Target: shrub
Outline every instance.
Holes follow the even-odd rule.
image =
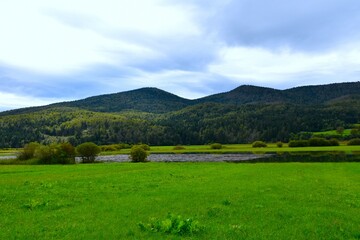
[[[104,146],[100,146],[102,152],[103,151],[114,151],[118,150],[117,147],[118,146],[112,145],[102,145]]]
[[[117,144],[117,148],[118,150],[125,149],[130,149],[131,147],[132,146],[126,143],[119,143],[121,144]]]
[[[223,145],[222,147],[222,144],[218,143],[214,143],[210,145],[210,148],[213,149],[222,149]]]
[[[337,133],[341,135],[343,135],[345,129],[343,128],[345,127],[338,127],[336,130]]]
[[[134,162],[146,162],[146,161],[148,154],[144,148],[143,149],[142,145],[136,145],[132,147],[130,153],[130,157],[133,163]]]
[[[39,165],[40,164],[74,164],[75,162],[75,148],[69,143],[63,143],[59,144],[53,144],[48,146],[42,145],[41,145],[36,149],[35,156],[38,160]]]
[[[346,144],[350,146],[356,145],[360,145],[360,138],[354,138],[356,139],[352,139]]]
[[[101,151],[99,146],[94,143],[90,142],[86,142],[86,143],[81,144],[76,147],[76,151],[82,159],[83,163],[91,163],[95,162],[95,159],[96,157],[100,152]]]
[[[317,137],[309,139],[309,146],[330,146],[330,142],[327,140],[323,138],[318,138]]]
[[[261,141],[256,141],[252,143],[252,147],[255,148],[260,148],[267,147],[267,144],[265,142]]]
[[[338,139],[333,138],[329,140],[330,146],[339,146],[340,144],[338,140]]]
[[[150,150],[150,146],[146,144],[140,144],[139,146],[145,150],[145,151],[149,151]]]
[[[360,129],[356,128],[353,129],[352,128],[350,133],[353,137],[354,136],[360,135]]]
[[[309,139],[309,146],[339,146],[339,143],[337,139],[333,139],[329,140],[322,138],[314,137],[316,138],[313,138]]]
[[[66,142],[58,145],[58,154],[57,159],[58,157],[58,163],[63,164],[70,164],[75,163],[75,158],[76,154],[75,147],[71,144],[67,142]]]
[[[283,147],[283,143],[280,141],[276,143],[276,145],[277,147],[282,148]]]
[[[288,147],[308,147],[309,145],[309,141],[307,140],[293,140],[291,141],[290,141],[288,145],[290,146]]]
[[[41,164],[51,164],[53,156],[51,148],[49,146],[41,145],[36,149],[35,156],[38,160],[38,163]]]
[[[173,150],[183,150],[186,148],[184,146],[178,145],[176,146],[175,147],[174,145]]]
[[[34,154],[37,148],[40,147],[40,144],[36,142],[32,142],[27,144],[26,144],[23,149],[23,150],[18,153],[17,159],[20,160],[28,160],[32,158],[34,158]]]

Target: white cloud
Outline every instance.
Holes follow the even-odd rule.
[[[0,74],[2,106],[9,108],[46,104],[57,98],[70,99],[115,92],[150,86],[160,88],[187,98],[196,98],[206,95],[230,90],[240,84],[252,84],[284,89],[290,87],[302,85],[360,80],[360,36],[357,28],[360,18],[357,10],[360,5],[356,0],[325,0],[290,3],[284,0],[269,1],[261,0],[248,1],[242,0],[119,0],[90,1],[86,0],[35,0],[31,1],[13,0],[2,0],[0,4]],[[21,97],[30,95],[34,97]]]
[[[62,101],[62,99],[58,99],[48,98],[40,99],[36,97],[28,96],[19,96],[15,94],[0,92],[0,111],[8,110],[16,108],[19,108],[33,106],[40,106],[45,105],[56,102]]]
[[[155,36],[159,38],[184,32],[188,34],[196,34],[196,29],[187,18],[186,14],[180,9],[159,5],[158,1],[152,0],[138,2],[127,0],[118,1],[114,0],[105,0],[100,2],[92,1],[72,1],[68,0],[56,1],[35,0],[30,2],[26,2],[18,0],[0,2],[0,28],[2,35],[0,47],[0,61],[13,66],[29,69],[39,72],[54,73],[61,73],[81,70],[91,64],[126,64],[126,60],[135,56],[158,56],[157,49],[150,49],[145,45],[147,36]],[[134,41],[134,35],[138,40]]]
[[[360,69],[360,45],[358,46],[351,46],[323,53],[308,53],[291,51],[290,49],[284,49],[280,51],[273,51],[261,48],[237,47],[227,47],[222,49],[221,60],[209,66],[209,71],[236,80],[240,83],[251,83],[269,86],[270,85],[281,85],[285,83],[289,83],[296,86],[303,84],[314,84],[330,82],[357,81],[355,74]],[[352,79],[345,79],[350,77]]]

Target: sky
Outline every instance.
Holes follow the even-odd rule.
[[[360,81],[360,0],[304,0],[300,1],[278,0],[91,0],[1,0],[0,5],[0,111],[23,107],[43,105],[55,102],[74,100],[97,95],[126,91],[144,87],[156,87],[185,98],[192,99],[230,90],[244,84],[283,89],[307,85]]]

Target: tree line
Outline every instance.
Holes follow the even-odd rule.
[[[346,128],[350,128],[355,124],[360,122],[360,104],[335,104],[316,106],[302,106],[284,103],[235,105],[212,103],[205,103],[188,107],[178,111],[161,114],[138,112],[103,113],[64,107],[58,107],[32,112],[0,117],[0,148],[21,147],[27,143],[36,141],[45,144],[68,142],[75,146],[85,142],[93,142],[99,145],[122,143],[134,144],[139,142],[154,145],[203,144],[218,142],[225,143],[250,143],[256,140],[261,140],[271,142],[281,141],[286,142],[297,137],[300,132],[312,132],[336,129],[340,126]],[[358,137],[360,131],[353,129],[351,138]]]

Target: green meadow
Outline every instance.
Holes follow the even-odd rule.
[[[16,153],[20,150],[16,149],[0,149],[0,156],[11,156],[16,155]]]
[[[334,130],[318,132],[313,132],[314,136],[336,136],[341,137],[350,136],[351,134],[351,130],[353,129],[344,129],[343,133],[341,134],[337,132],[339,131]],[[357,124],[354,126],[358,126]]]
[[[234,239],[360,239],[360,163],[291,163],[243,164],[221,163],[122,163],[120,164],[82,164],[72,165],[0,166],[0,239]],[[168,212],[184,220],[191,219],[196,225],[196,231],[179,233],[153,230],[149,227],[145,229],[138,226],[150,226],[154,223],[168,224]]]

